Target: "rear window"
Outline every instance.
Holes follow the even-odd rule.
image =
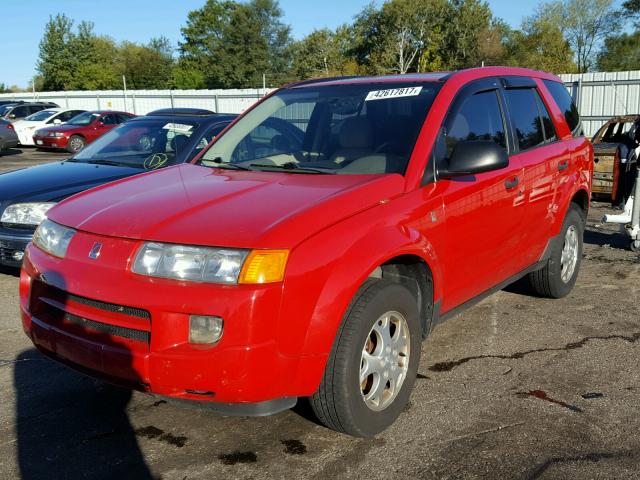
[[[569,128],[574,136],[578,136],[582,135],[582,132],[578,110],[564,85],[561,83],[549,80],[543,80],[544,84],[549,90],[556,103],[562,112]]]

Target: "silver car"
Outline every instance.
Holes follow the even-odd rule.
[[[11,122],[4,120],[0,119],[0,152],[6,149],[12,148],[18,146],[18,137],[13,126]]]

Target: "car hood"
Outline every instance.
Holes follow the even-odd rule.
[[[0,203],[12,203],[38,201],[58,201],[77,193],[102,184],[125,177],[141,173],[140,169],[124,167],[97,165],[75,162],[55,162],[0,174]]]
[[[101,235],[175,243],[211,246],[246,248],[291,248],[317,231],[401,193],[404,186],[404,178],[398,174],[382,175],[332,175],[234,171],[207,168],[190,164],[184,164],[125,180],[81,194],[51,209],[48,215],[54,221],[81,230]]]

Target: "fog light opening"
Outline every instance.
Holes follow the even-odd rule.
[[[190,323],[189,336],[189,343],[210,345],[218,342],[222,336],[223,332],[223,321],[222,317],[201,315],[190,315],[189,319]]]

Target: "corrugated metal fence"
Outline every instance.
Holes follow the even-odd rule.
[[[593,135],[604,122],[615,115],[640,114],[640,71],[625,71],[623,72],[598,72],[582,74],[564,74],[560,76],[574,99],[581,115],[585,133],[589,136]]]
[[[236,90],[128,90],[125,95],[123,91],[83,91],[0,94],[0,99],[52,101],[63,107],[87,109],[109,109],[129,111],[141,115],[160,108],[181,107],[206,108],[217,112],[240,113],[250,106],[258,99],[270,91],[269,89],[238,89]],[[599,72],[583,74],[566,74],[560,75],[576,103],[582,116],[585,133],[590,136],[609,118],[616,115],[633,114],[640,114],[640,71],[627,71],[623,72]]]
[[[108,109],[126,111],[141,115],[160,108],[181,107],[201,108],[224,113],[240,113],[271,90],[259,89],[236,89],[232,90],[128,90],[125,95],[124,91],[83,91],[47,92],[4,94],[0,94],[0,99],[10,99],[30,101],[51,101],[63,107],[91,110]]]

